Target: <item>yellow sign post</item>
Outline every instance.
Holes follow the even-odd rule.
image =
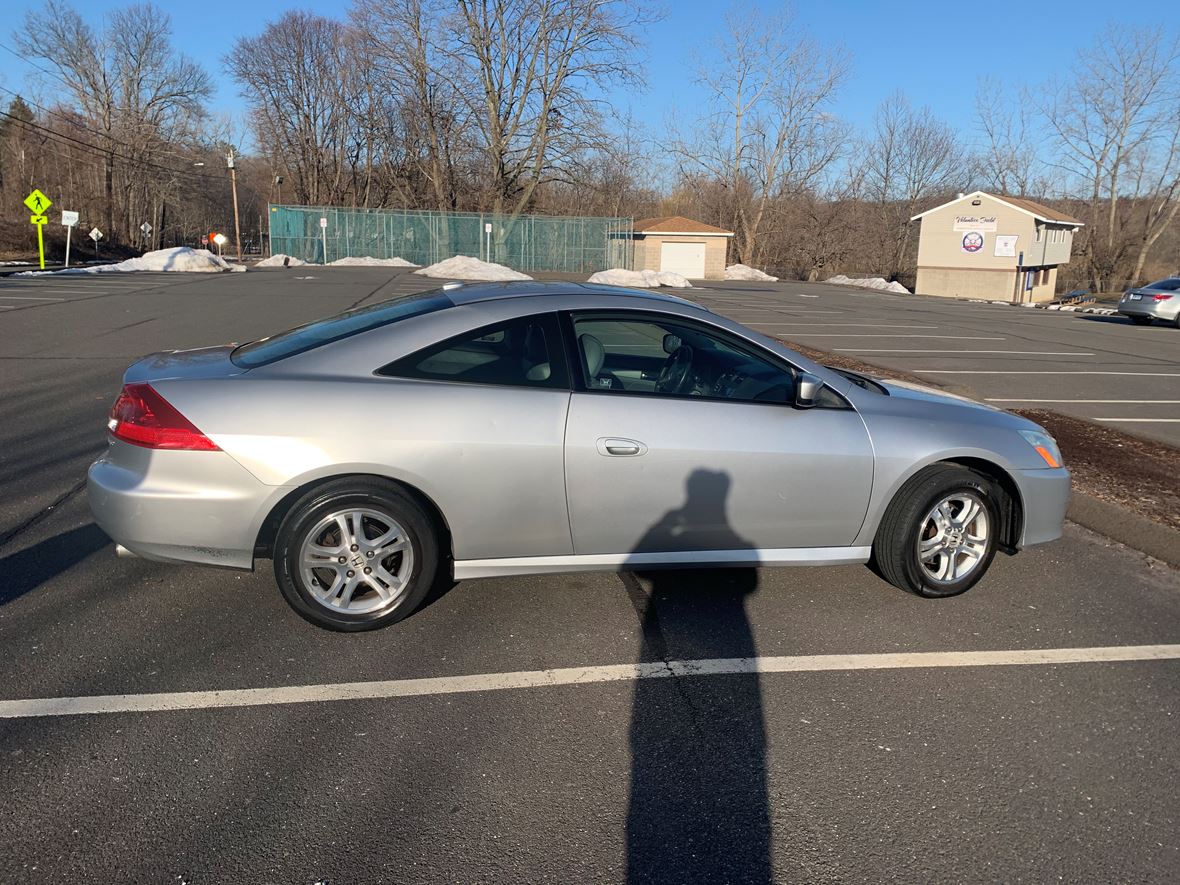
[[[37,227],[40,269],[44,271],[45,263],[43,232],[44,226],[47,222],[46,212],[52,204],[51,200],[38,189],[34,189],[23,202],[34,213],[30,218],[30,222]]]

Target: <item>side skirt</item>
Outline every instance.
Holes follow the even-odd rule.
[[[455,580],[490,577],[571,572],[640,570],[647,569],[800,566],[863,564],[869,560],[872,547],[822,547],[804,548],[721,550],[693,552],[630,553],[520,557],[454,561],[453,566]]]

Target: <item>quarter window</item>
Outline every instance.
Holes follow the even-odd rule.
[[[542,388],[568,388],[568,376],[562,356],[559,334],[553,314],[514,319],[465,333],[400,359],[378,370],[379,375],[454,382]]]

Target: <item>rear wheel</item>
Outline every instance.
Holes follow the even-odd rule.
[[[423,601],[435,577],[439,558],[438,545],[432,523],[416,502],[392,483],[358,480],[341,480],[316,488],[294,505],[278,532],[275,554],[276,579],[286,600],[298,614],[320,627],[342,631],[358,631],[380,628],[406,617]]]
[[[1135,324],[1144,326],[1152,324],[1153,318],[1148,316],[1134,315],[1130,317]]]
[[[899,588],[930,598],[955,596],[969,589],[983,577],[994,557],[1000,520],[995,488],[989,479],[967,468],[949,464],[931,466],[906,483],[892,501],[879,527],[873,547],[873,563],[881,576]]]

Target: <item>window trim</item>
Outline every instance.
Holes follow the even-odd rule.
[[[587,384],[581,355],[577,347],[576,319],[588,317],[598,319],[622,318],[649,319],[654,322],[664,321],[697,329],[700,333],[716,337],[740,351],[752,351],[751,355],[763,359],[779,369],[785,367],[796,374],[806,372],[803,368],[780,356],[723,328],[696,319],[656,311],[628,308],[585,308],[561,311],[560,316],[566,351],[566,360],[570,368],[569,376],[573,392],[583,394],[619,396],[648,400],[657,399],[704,402],[790,409],[803,412],[792,402],[783,402],[748,400],[692,394],[646,393],[633,391],[592,388]],[[829,410],[855,410],[848,398],[824,381],[824,386],[844,404],[839,407],[813,406]]]
[[[477,326],[427,345],[389,362],[374,370],[372,374],[376,377],[419,382],[491,387],[501,389],[549,391],[553,390],[569,392],[571,388],[571,373],[565,343],[565,338],[557,312],[549,311],[540,313],[516,316]],[[509,325],[534,321],[542,324],[550,357],[551,378],[542,382],[520,384],[469,380],[458,377],[432,377],[410,374],[404,374],[393,371],[394,366],[417,359],[421,360],[471,338],[499,330]]]

